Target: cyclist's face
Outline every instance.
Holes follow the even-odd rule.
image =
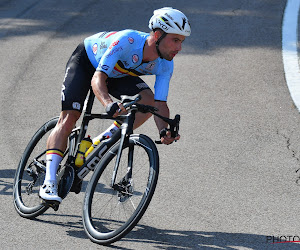
[[[180,50],[181,52],[182,46],[182,44],[185,39],[185,36],[180,35],[176,34],[167,34],[162,40],[159,45],[159,49],[164,59],[171,61]]]

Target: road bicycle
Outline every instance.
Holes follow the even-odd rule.
[[[58,193],[61,198],[65,198],[70,191],[77,193],[81,191],[82,180],[90,171],[94,171],[86,188],[83,205],[83,214],[82,214],[84,229],[88,237],[95,243],[106,245],[117,241],[131,231],[141,218],[146,210],[154,193],[159,173],[159,157],[156,145],[148,136],[141,134],[133,134],[133,124],[137,112],[150,113],[159,117],[169,124],[172,138],[178,136],[180,116],[176,115],[173,120],[159,115],[155,107],[139,104],[140,95],[132,96],[122,96],[122,102],[128,113],[114,118],[106,114],[91,114],[95,94],[90,90],[81,125],[73,130],[69,137],[67,150],[65,152],[57,174],[58,186]],[[19,215],[26,218],[34,218],[42,214],[51,207],[56,211],[60,206],[56,203],[41,202],[38,195],[40,187],[43,183],[45,174],[46,164],[45,158],[46,152],[45,148],[46,140],[58,121],[57,116],[44,124],[32,137],[21,158],[15,175],[13,192],[14,206]],[[123,125],[109,138],[103,140],[92,152],[81,167],[76,167],[74,163],[79,146],[87,131],[89,122],[94,119],[114,119]]]

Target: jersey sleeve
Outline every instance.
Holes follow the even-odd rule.
[[[155,91],[154,98],[156,100],[163,101],[167,101],[168,94],[169,90],[169,85],[173,72],[173,61],[169,62],[168,62],[164,65],[159,68],[161,68],[161,72],[160,73],[156,75],[156,79],[154,87]]]
[[[116,37],[111,43],[105,52],[102,56],[96,69],[96,71],[100,71],[103,72],[109,76],[110,74],[117,62],[122,57],[125,52],[126,54],[129,46],[128,43],[127,35],[123,36],[116,36]]]

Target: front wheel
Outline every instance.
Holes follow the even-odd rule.
[[[104,155],[96,169],[87,187],[83,207],[83,222],[85,231],[90,239],[94,242],[105,245],[115,242],[128,233],[138,222],[146,210],[154,193],[158,177],[159,167],[159,159],[156,146],[150,138],[144,135],[131,135],[128,143],[126,143],[122,151],[121,161],[117,172],[115,184],[111,185],[116,156],[118,151],[119,143],[117,143]]]

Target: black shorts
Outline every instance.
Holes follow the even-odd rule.
[[[91,80],[95,71],[94,67],[89,60],[83,43],[81,43],[75,50],[69,60],[66,66],[66,70],[64,80],[62,87],[61,97],[62,103],[62,110],[77,110],[81,112],[88,92],[91,88]],[[118,99],[121,99],[120,95],[127,95],[131,96],[137,94],[143,90],[150,89],[148,85],[140,78],[131,76],[126,76],[119,78],[107,78],[107,86],[109,94]]]

